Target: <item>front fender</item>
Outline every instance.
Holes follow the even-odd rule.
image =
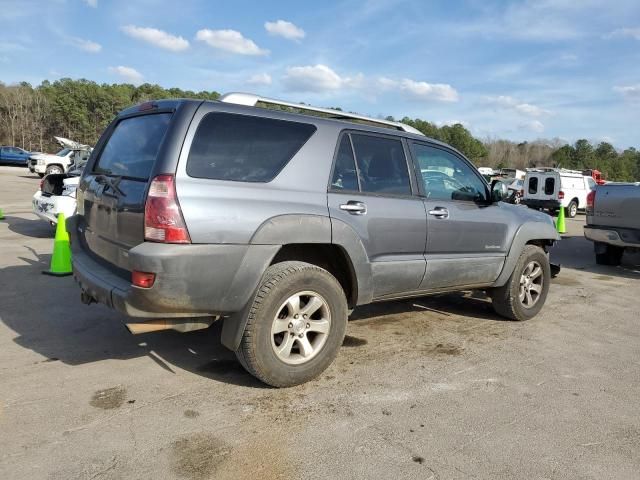
[[[535,221],[531,221],[521,225],[515,234],[505,261],[502,271],[494,283],[493,287],[498,287],[504,285],[512,274],[521,253],[527,243],[536,240],[541,240],[556,241],[561,239],[552,222]]]

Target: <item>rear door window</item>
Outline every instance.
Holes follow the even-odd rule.
[[[412,195],[407,163],[401,140],[389,138],[359,134],[351,134],[354,149],[360,178],[361,192],[397,195]]]
[[[94,169],[94,173],[126,177],[145,180],[149,178],[158,152],[169,124],[171,113],[159,113],[127,118],[120,121],[102,151]]]
[[[538,190],[538,178],[536,177],[531,177],[529,178],[528,187],[528,193],[531,194],[536,194]]]
[[[268,182],[274,179],[316,130],[316,126],[310,124],[243,115],[223,113],[209,113],[200,122],[190,149],[186,167],[187,174],[193,177],[222,180],[253,182]]]
[[[545,180],[544,187],[544,191],[545,195],[553,195],[555,187],[555,179],[552,177],[550,177]]]
[[[331,185],[331,190],[338,191],[358,191],[359,189],[356,166],[350,139],[348,133],[342,136],[336,159]]]

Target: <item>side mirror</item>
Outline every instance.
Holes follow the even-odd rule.
[[[508,196],[509,192],[508,191],[507,185],[499,180],[494,180],[491,185],[491,198],[492,202],[499,202],[505,200]]]

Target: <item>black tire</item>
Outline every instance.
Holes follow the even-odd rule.
[[[548,257],[542,248],[534,245],[526,245],[519,258],[512,274],[506,283],[501,287],[493,288],[490,293],[494,310],[500,315],[506,318],[514,320],[523,321],[532,318],[539,313],[545,303],[549,288],[551,275]],[[523,273],[529,264],[534,261],[538,263],[542,269],[542,289],[535,303],[530,308],[526,307],[520,299],[520,280]]]
[[[37,175],[41,178],[42,178],[46,175],[43,173],[37,173]]]
[[[59,174],[64,173],[64,169],[58,165],[51,165],[46,168],[46,172],[45,173],[46,175],[53,174]]]
[[[344,339],[347,322],[347,303],[345,294],[339,282],[327,271],[315,265],[296,261],[289,261],[272,265],[266,271],[249,310],[247,324],[239,348],[235,353],[239,361],[247,371],[266,384],[276,387],[289,387],[304,383],[318,376],[333,362]],[[301,364],[291,365],[280,359],[274,351],[271,328],[281,306],[288,298],[304,291],[317,292],[326,301],[330,314],[330,327],[323,345],[313,357]]]
[[[596,259],[596,263],[600,265],[615,266],[620,265],[624,252],[624,248],[611,245],[605,245],[605,251],[602,253],[598,253],[598,247],[594,245],[596,251],[595,255]]]
[[[576,200],[572,200],[566,208],[566,216],[569,218],[574,218],[576,217],[578,208],[578,204]]]

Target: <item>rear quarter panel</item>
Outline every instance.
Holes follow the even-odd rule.
[[[204,103],[196,113],[187,133],[180,155],[176,175],[176,188],[183,215],[193,243],[226,243],[237,244],[260,243],[286,243],[285,239],[270,235],[253,236],[264,224],[267,228],[272,219],[285,215],[316,216],[328,217],[327,196],[326,192],[334,149],[339,130],[319,124],[316,131],[275,178],[271,182],[263,183],[224,181],[190,177],[186,172],[187,159],[197,127],[206,114],[212,112],[247,113],[233,105]],[[298,227],[300,236],[307,237],[306,226],[302,221],[297,228],[294,223],[288,222],[292,243],[296,243],[295,232]],[[330,226],[328,222],[322,234],[316,241],[330,242]],[[260,111],[259,115],[264,117],[281,118],[276,111]]]

